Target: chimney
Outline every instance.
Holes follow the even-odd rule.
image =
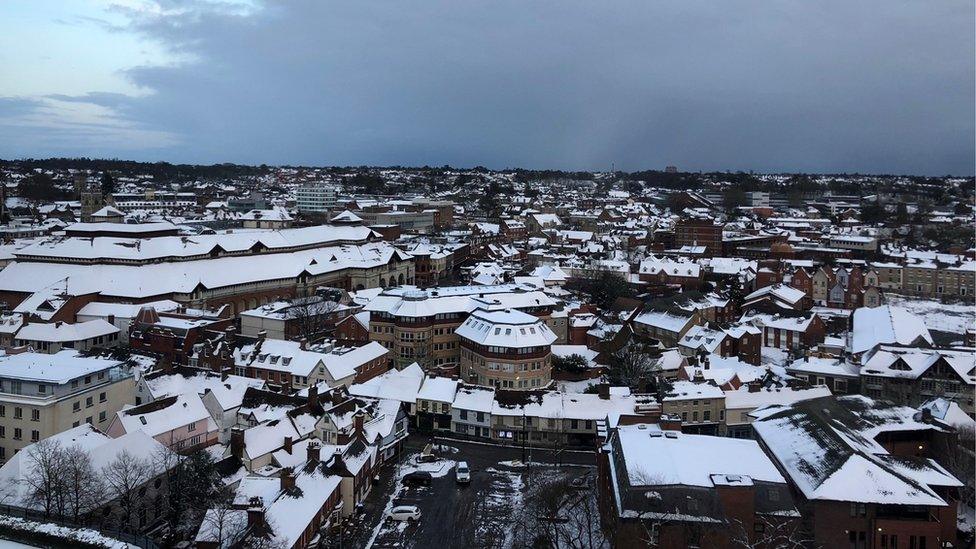
[[[932,412],[931,409],[926,407],[927,408],[922,408],[921,413],[921,421],[924,423],[931,423],[933,420]]]
[[[755,380],[748,383],[748,392],[751,393],[755,393],[760,392],[761,388],[761,383],[757,380]]]
[[[111,314],[110,313],[107,317],[107,322],[110,324],[114,325],[115,323],[116,318],[115,315]]]
[[[291,436],[285,436],[284,438],[283,445],[283,449],[289,454],[293,453],[292,452],[293,440]]]
[[[296,477],[291,467],[287,467],[282,469],[280,479],[280,489],[283,491],[289,491],[295,488]]]
[[[224,333],[224,339],[228,347],[233,348],[236,337],[236,328],[232,325],[230,325],[225,328]]]
[[[307,350],[308,346],[308,342],[307,338],[303,337],[299,340],[301,350]]]
[[[601,383],[598,387],[598,394],[600,399],[605,400],[609,400],[610,396],[610,385],[607,383]]]
[[[243,428],[234,426],[231,430],[231,438],[230,440],[231,454],[238,459],[243,459],[243,455],[245,447],[244,432]]]
[[[265,330],[260,330],[257,334],[257,338],[261,341],[265,340],[267,335],[267,331]]]
[[[309,387],[308,392],[308,402],[309,406],[316,406],[318,403],[318,389],[316,384],[314,384]]]
[[[321,444],[316,440],[310,440],[307,449],[307,460],[309,463],[316,464],[320,461],[321,449]]]
[[[341,448],[337,447],[334,451],[333,456],[333,464],[332,462],[333,467],[339,467],[343,466],[343,456]]]
[[[680,416],[673,414],[661,415],[659,426],[664,431],[681,431],[682,422]]]
[[[247,523],[249,527],[261,528],[264,524],[264,511],[262,501],[260,497],[252,497],[249,502],[249,506],[247,510]]]
[[[332,405],[339,405],[344,401],[344,397],[340,393],[338,387],[330,392],[330,398]]]
[[[353,431],[355,435],[363,435],[365,434],[364,430],[365,416],[364,412],[360,410],[354,415],[353,420]]]

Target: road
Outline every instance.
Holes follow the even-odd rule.
[[[493,548],[509,546],[517,528],[515,516],[520,511],[526,485],[539,475],[557,475],[577,476],[594,474],[595,454],[587,452],[564,452],[560,454],[564,466],[554,466],[552,450],[525,451],[532,459],[527,467],[521,463],[523,449],[450,440],[436,439],[440,460],[432,464],[417,465],[414,459],[425,445],[431,441],[430,437],[411,436],[398,465],[389,465],[382,471],[380,481],[373,489],[364,503],[362,513],[356,516],[344,533],[342,547],[386,548],[390,547]],[[383,518],[390,507],[402,504],[417,505],[423,515],[418,524],[384,522]],[[419,467],[428,470],[434,477],[430,487],[408,487],[397,481],[402,475]],[[457,461],[467,461],[471,470],[471,483],[466,486],[456,484],[453,468]]]

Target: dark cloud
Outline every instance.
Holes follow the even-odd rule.
[[[176,65],[134,67],[125,74],[148,94],[137,98],[102,93],[67,99],[110,108],[134,125],[176,136],[172,144],[133,154],[181,161],[328,164],[439,164],[607,169],[613,162],[620,169],[659,168],[671,163],[687,169],[972,174],[974,161],[974,8],[972,2],[828,1],[744,2],[456,2],[331,2],[294,0],[247,10],[231,4],[171,2],[161,16],[125,11],[134,31],[187,60]]]

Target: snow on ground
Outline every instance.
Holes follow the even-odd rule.
[[[438,458],[435,462],[423,463],[419,461],[420,454],[415,454],[399,467],[397,482],[399,483],[405,475],[415,471],[422,471],[430,473],[433,478],[439,478],[445,476],[451,472],[456,465],[456,461],[447,459]]]
[[[0,514],[0,525],[17,531],[42,533],[61,538],[66,542],[75,541],[113,549],[128,549],[132,546],[122,541],[107,537],[94,530],[85,528],[74,528],[64,527],[49,523],[38,522]]]
[[[559,390],[565,393],[584,393],[586,389],[592,386],[598,385],[602,381],[600,377],[596,378],[579,381],[557,381],[557,383]]]
[[[524,483],[520,472],[498,470],[490,468],[486,471],[492,473],[492,483],[489,491],[483,502],[484,506],[483,516],[476,529],[476,538],[491,539],[497,532],[504,532],[504,537],[499,546],[507,549],[512,547],[515,537],[515,532],[510,520],[512,514],[523,507],[523,501]]]
[[[941,303],[939,300],[910,297],[893,294],[885,294],[888,304],[903,308],[922,318],[926,326],[931,330],[961,334],[964,334],[966,329],[973,326],[976,321],[976,310],[972,302],[948,303]]]
[[[960,531],[976,532],[976,509],[973,508],[960,501],[958,504],[957,526]]]

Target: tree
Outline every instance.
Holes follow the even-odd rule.
[[[589,279],[584,283],[583,290],[589,297],[591,302],[603,309],[609,309],[618,298],[623,297],[633,297],[635,294],[623,276],[615,272],[607,271],[603,271],[595,278]]]
[[[191,535],[196,531],[196,525],[200,524],[208,510],[221,505],[223,497],[222,487],[215,463],[210,453],[204,450],[199,450],[186,456],[182,456],[162,447],[155,457],[157,471],[169,471],[165,490],[162,495],[166,506],[166,518],[171,530],[180,537]]]
[[[814,541],[799,519],[790,520],[765,514],[756,514],[756,525],[762,525],[761,528],[748,528],[739,520],[734,520],[731,530],[731,546],[743,549],[764,549],[768,548],[787,549],[807,549],[813,547]]]
[[[898,225],[904,225],[910,223],[910,218],[906,203],[902,202],[899,202],[896,207],[896,211],[895,220]]]
[[[21,196],[28,199],[38,201],[50,201],[60,199],[65,197],[65,193],[56,187],[54,181],[51,176],[45,173],[38,173],[30,176],[21,181],[18,185],[18,189]]]
[[[657,362],[658,351],[656,347],[642,343],[633,342],[625,347],[613,353],[609,357],[608,372],[607,377],[612,386],[625,386],[633,388],[638,388],[641,382],[647,380],[653,375]]]
[[[577,354],[572,354],[565,357],[554,355],[552,357],[552,370],[559,371],[575,374],[585,373],[589,368],[589,361],[581,355]]]
[[[61,516],[64,508],[64,497],[66,488],[65,477],[65,460],[64,449],[58,440],[46,439],[31,446],[28,452],[27,461],[29,465],[29,472],[22,481],[26,484],[27,502],[32,506],[40,508],[46,516]]]
[[[116,189],[116,184],[114,179],[108,171],[102,173],[100,181],[101,191],[104,196],[110,195],[114,193]]]
[[[788,192],[787,197],[789,206],[793,208],[800,208],[803,204],[803,195],[802,191],[797,188],[793,188]]]
[[[90,454],[76,445],[63,450],[63,474],[65,510],[65,516],[70,517],[75,523],[80,522],[83,517],[104,503],[105,487],[93,465]]]
[[[297,299],[294,305],[287,309],[288,318],[294,320],[298,336],[308,341],[315,341],[323,337],[326,332],[333,327],[330,317],[339,307],[339,303],[319,296],[312,296]]]
[[[746,205],[747,201],[746,193],[741,186],[735,185],[728,185],[723,191],[723,204],[727,212],[733,212],[738,208]]]
[[[156,467],[150,461],[134,456],[125,449],[114,460],[104,467],[102,471],[102,477],[105,483],[107,493],[114,502],[115,517],[118,528],[122,530],[133,530],[133,518],[145,512],[146,498],[146,490],[141,489],[155,476]]]
[[[877,201],[872,201],[863,205],[860,212],[861,221],[865,223],[880,223],[884,221],[886,215],[884,207]]]

